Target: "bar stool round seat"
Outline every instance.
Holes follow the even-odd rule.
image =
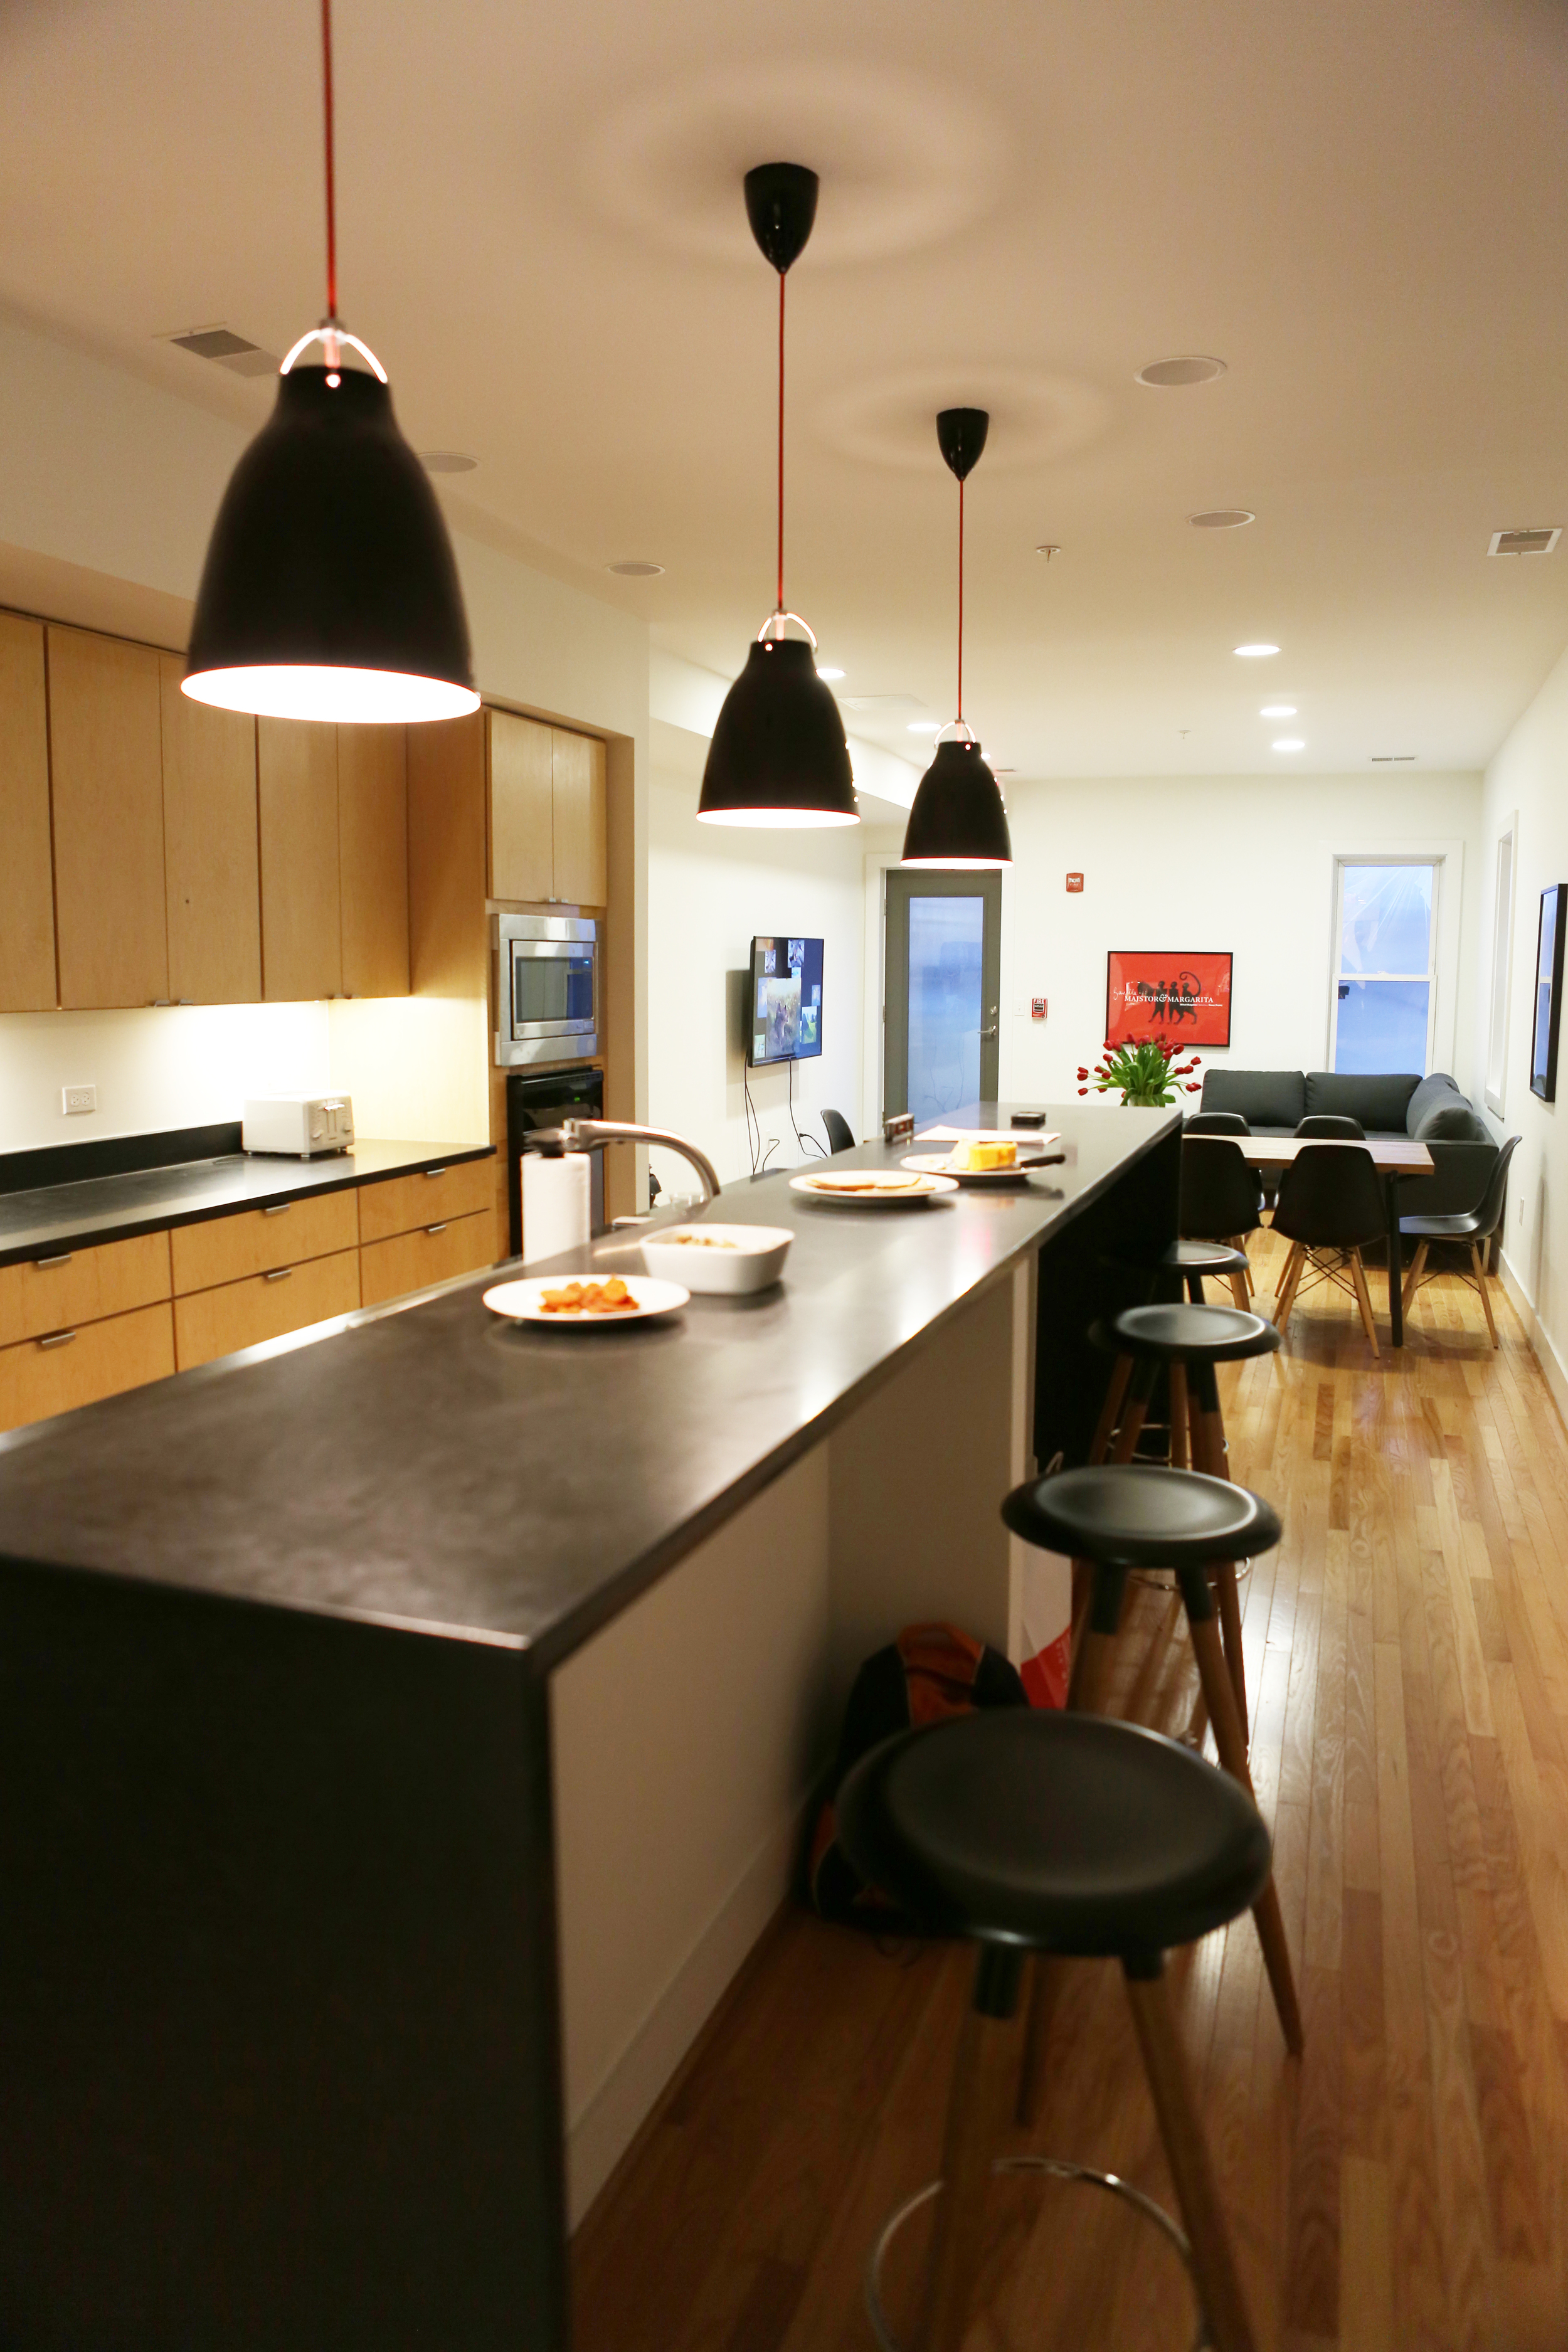
[[[1164,1254],[1162,1263],[1186,1276],[1193,1274],[1217,1277],[1247,1271],[1248,1263],[1246,1252],[1226,1242],[1182,1238],[1172,1243]]]
[[[1281,1523],[1269,1503],[1250,1490],[1205,1474],[1177,1469],[1149,1476],[1118,1465],[1068,1470],[1012,1490],[1002,1506],[1002,1517],[1011,1531],[1039,1549],[1118,1569],[1176,1568],[1188,1559],[1203,1562],[1247,1559],[1271,1549],[1281,1539]]]
[[[1163,1735],[1100,1717],[993,1707],[893,1738],[855,1767],[835,1802],[841,1840],[855,1866],[931,1932],[1072,1957],[1142,1957],[1196,1940],[1250,1907],[1269,1873],[1269,1838],[1255,1806],[1237,1781]]]
[[[1093,1344],[1108,1354],[1190,1364],[1235,1361],[1278,1350],[1281,1337],[1273,1324],[1248,1311],[1206,1305],[1156,1304],[1128,1308],[1110,1318],[1096,1321],[1089,1335]]]

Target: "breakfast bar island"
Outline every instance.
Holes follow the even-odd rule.
[[[558,2352],[570,2343],[566,2240],[792,1884],[803,1816],[856,1664],[907,1622],[942,1616],[1018,1654],[1020,1562],[997,1515],[1006,1488],[1055,1457],[1081,1458],[1106,1377],[1084,1335],[1176,1234],[1180,1114],[1078,1106],[1047,1111],[1063,1160],[1010,1184],[876,1211],[802,1197],[782,1175],[725,1189],[710,1217],[793,1229],[783,1283],[750,1297],[698,1297],[669,1320],[618,1328],[520,1327],[486,1311],[488,1275],[313,1328],[0,1441],[0,2311],[13,2352],[157,2352],[174,2347]],[[637,1269],[637,1235],[618,1231],[555,1264],[563,1276]],[[985,1104],[956,1117],[1005,1129],[1015,1106]],[[896,1166],[880,1144],[832,1165]]]

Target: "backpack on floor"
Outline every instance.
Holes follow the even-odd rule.
[[[897,1732],[989,1706],[1024,1706],[1030,1703],[1018,1672],[1003,1654],[949,1623],[939,1622],[907,1626],[894,1642],[872,1655],[858,1670],[847,1704],[837,1756],[816,1821],[807,1856],[808,1894],[814,1907],[823,1918],[885,1933],[909,1925],[890,1901],[863,1881],[838,1843],[834,1801],[846,1776],[858,1759]]]

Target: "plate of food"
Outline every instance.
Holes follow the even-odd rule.
[[[692,1292],[738,1296],[762,1289],[778,1281],[795,1234],[789,1228],[705,1222],[658,1228],[646,1234],[640,1250],[650,1273],[673,1283],[679,1276]]]
[[[810,1197],[858,1208],[883,1208],[925,1204],[959,1189],[952,1175],[903,1170],[861,1168],[837,1171],[816,1171],[792,1177],[789,1189]]]
[[[1042,1148],[1058,1140],[1056,1135],[1029,1136],[1025,1145],[1012,1139],[961,1139],[954,1142],[946,1155],[921,1154],[904,1158],[904,1168],[933,1175],[946,1175],[960,1184],[994,1185],[1018,1181],[1033,1168],[1053,1163],[1058,1155],[1049,1154]]]
[[[572,1328],[605,1329],[668,1315],[689,1304],[689,1291],[677,1283],[646,1276],[613,1275],[604,1278],[524,1277],[491,1286],[482,1294],[483,1304],[496,1315],[513,1320]]]

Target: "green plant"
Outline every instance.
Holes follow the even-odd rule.
[[[1173,1060],[1177,1049],[1167,1041],[1148,1035],[1114,1045],[1108,1040],[1102,1049],[1104,1059],[1092,1069],[1079,1067],[1079,1093],[1120,1091],[1123,1106],[1165,1108],[1174,1102],[1180,1093],[1202,1091],[1190,1076],[1200,1064],[1195,1053],[1188,1062],[1178,1064]]]

